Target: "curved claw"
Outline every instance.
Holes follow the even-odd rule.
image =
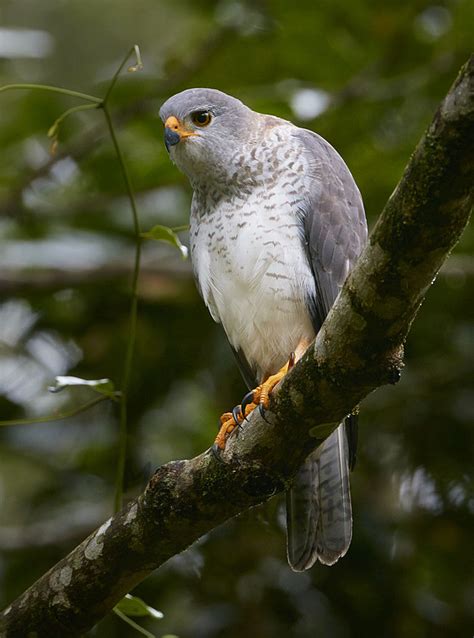
[[[254,390],[250,390],[243,398],[240,407],[242,415],[244,420],[247,420],[246,413],[245,415],[246,407],[249,405],[253,402],[254,394]]]
[[[222,450],[215,442],[210,449],[210,450],[212,454],[216,460],[223,464],[225,464],[222,458]]]
[[[242,414],[241,406],[237,405],[232,410],[232,416],[237,427],[238,426],[239,426],[242,420]]]
[[[258,407],[260,415],[265,422],[269,423],[265,417],[266,409],[263,403],[260,403]]]

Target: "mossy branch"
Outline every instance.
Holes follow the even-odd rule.
[[[370,392],[383,384],[396,382],[400,373],[404,340],[426,292],[467,223],[473,200],[474,166],[474,57],[464,66],[413,155],[403,177],[386,206],[362,256],[317,337],[314,344],[282,383],[272,401],[268,424],[253,413],[247,426],[228,442],[223,464],[208,451],[191,460],[170,462],[158,469],[143,494],[105,523],[17,599],[0,615],[0,635],[10,638],[30,635],[36,637],[77,636],[89,629],[110,610],[119,599],[157,567],[222,522],[284,489],[307,453],[327,437],[345,415]]]

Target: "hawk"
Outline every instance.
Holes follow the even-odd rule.
[[[295,361],[300,358],[317,333],[367,240],[367,227],[361,195],[347,166],[333,147],[316,133],[298,127],[283,119],[255,112],[235,98],[215,89],[193,88],[170,97],[159,110],[165,129],[165,143],[171,159],[188,178],[193,190],[190,220],[190,247],[194,273],[200,293],[214,320],[222,324],[250,392],[239,408],[220,417],[222,425],[215,446],[222,449],[229,432],[256,406],[267,407],[269,393]],[[289,565],[296,571],[308,569],[318,560],[325,564],[333,564],[346,553],[352,538],[352,513],[349,483],[349,470],[355,455],[355,415],[350,415],[319,448],[306,459],[287,494],[287,549]]]

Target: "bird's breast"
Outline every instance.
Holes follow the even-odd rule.
[[[233,198],[210,207],[205,215],[191,217],[191,252],[196,276],[204,299],[214,319],[221,322],[233,347],[242,351],[259,378],[280,368],[302,338],[311,339],[314,335],[306,301],[314,291],[314,281],[303,246],[298,208],[298,195],[293,183],[291,188],[276,184],[274,188],[268,187],[255,188],[243,198]]]

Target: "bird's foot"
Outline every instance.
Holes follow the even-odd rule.
[[[221,415],[219,431],[215,440],[213,447],[214,452],[218,452],[223,450],[228,437],[236,427],[239,427],[244,418],[240,406],[236,406],[231,412],[227,412]]]
[[[263,383],[253,390],[251,391],[243,398],[241,406],[241,413],[245,415],[245,418],[256,408],[258,407],[261,415],[264,416],[265,411],[268,409],[270,401],[270,395],[275,387],[284,377],[294,365],[296,359],[294,351],[290,356],[288,362],[276,373],[268,377]]]
[[[292,352],[286,364],[276,373],[270,376],[259,386],[245,395],[240,406],[236,406],[232,411],[224,413],[220,418],[220,427],[212,449],[215,455],[219,456],[222,451],[225,447],[226,442],[231,433],[241,425],[241,424],[253,410],[257,408],[264,419],[265,412],[269,406],[271,393],[275,387],[301,357],[304,353],[309,344],[309,341],[302,339],[298,345],[295,352]]]
[[[244,410],[241,405],[235,406],[231,412],[227,412],[222,414],[219,420],[220,424],[218,433],[215,440],[212,448],[214,453],[218,456],[225,447],[226,442],[231,433],[237,428],[238,428],[248,415],[258,406],[250,401],[246,405]]]
[[[212,448],[213,452],[217,457],[224,450],[226,442],[231,433],[241,424],[252,411],[258,407],[262,416],[267,408],[269,403],[269,394],[275,386],[285,375],[289,368],[290,361],[278,371],[275,375],[271,375],[265,382],[245,395],[240,406],[236,406],[232,411],[223,413],[220,418],[220,427]]]

